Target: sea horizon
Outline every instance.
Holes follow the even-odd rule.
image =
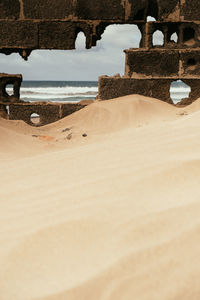
[[[26,101],[35,102],[40,101],[49,102],[47,101],[54,102],[79,102],[82,100],[95,100],[98,93],[98,81],[89,81],[81,80],[83,81],[61,80],[23,80],[20,91],[21,100]]]

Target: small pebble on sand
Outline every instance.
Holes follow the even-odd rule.
[[[62,130],[63,133],[71,130],[71,128],[66,128]]]
[[[66,138],[66,139],[70,140],[72,138],[72,134],[71,133],[67,135]]]

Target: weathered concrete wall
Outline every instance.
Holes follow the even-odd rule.
[[[73,104],[69,103],[65,104],[58,103],[54,103],[36,102],[37,103],[23,102],[20,98],[20,88],[22,80],[22,75],[17,74],[15,75],[4,74],[0,74],[0,116],[7,119],[14,120],[22,120],[30,125],[35,126],[43,126],[56,121],[69,115],[81,109],[90,104],[91,104],[92,100],[84,101],[79,102],[81,103]],[[39,114],[39,122],[37,123],[33,122],[31,115],[33,114]],[[13,87],[13,94],[9,95],[6,90],[6,87],[12,85]]]
[[[156,48],[151,51],[147,49],[133,49],[125,50],[126,55],[125,72],[125,77],[142,78],[157,78],[157,77],[161,78],[170,77],[178,79],[187,78],[200,77],[200,51],[196,49],[183,49],[179,50],[171,49],[168,51],[161,49]]]
[[[151,15],[158,13],[158,20],[154,22],[145,22],[140,29],[142,34],[142,38],[139,49],[133,49],[125,50],[126,57],[125,66],[125,73],[122,78],[108,77],[101,77],[99,80],[99,99],[104,100],[134,93],[157,98],[171,103],[170,94],[170,86],[173,81],[181,80],[190,86],[191,92],[187,100],[183,99],[182,103],[189,104],[200,96],[200,26],[199,17],[200,13],[194,10],[200,8],[200,2],[196,0],[180,0],[172,14],[168,13],[175,4],[174,1],[159,2],[153,1],[151,8],[153,11]],[[154,42],[154,34],[159,30],[163,35],[163,44],[157,45]],[[168,4],[167,11],[165,15],[165,9]],[[162,11],[162,18],[159,12]],[[147,4],[146,9],[149,9]],[[175,39],[176,34],[177,40]]]
[[[1,0],[0,9],[0,15],[1,19],[11,19],[18,20],[16,19],[47,20],[68,20],[73,21],[74,19],[78,20],[103,20],[114,21],[112,20],[122,21],[131,20],[129,21],[146,20],[147,16],[151,15],[160,20],[170,19],[173,17],[180,18],[181,11],[180,7],[179,0],[168,0],[168,3],[164,0],[86,0],[42,0]],[[183,6],[182,13],[185,13],[185,9],[187,9],[187,2],[190,2],[191,0],[184,1],[185,3]]]
[[[10,120],[22,120],[26,122],[28,124],[33,126],[37,126],[37,127],[46,125],[57,121],[81,109],[82,109],[90,103],[84,104],[85,103],[79,104],[73,104],[69,103],[65,104],[55,103],[51,103],[37,102],[35,103],[17,103],[13,104],[7,103],[7,105],[0,104],[0,114],[1,116]],[[39,121],[38,123],[34,123],[32,119],[32,114],[36,114],[39,115]],[[7,107],[9,111],[9,116],[6,109],[6,106],[8,106]]]
[[[152,22],[146,23],[145,33],[144,33],[146,37],[146,42],[145,46],[150,49],[154,48],[153,43],[153,34],[158,30],[162,32],[164,36],[164,43],[163,47],[168,49],[172,48],[173,49],[182,49],[195,48],[200,47],[200,23],[196,21],[191,21],[193,22]],[[170,40],[172,33],[176,33],[178,37],[178,39],[177,43],[174,42]]]
[[[176,76],[179,72],[179,52],[171,50],[167,51],[163,51],[162,49],[157,49],[153,51],[146,50],[140,51],[142,50],[134,50],[125,50],[126,56],[126,62],[125,75],[128,77],[140,78],[141,77],[156,77],[160,76],[164,77],[171,76]]]
[[[102,76],[99,80],[99,98],[102,100],[107,100],[112,98],[116,98],[132,94],[139,94],[145,96],[153,97],[167,102],[173,104],[172,100],[170,99],[170,95],[169,91],[172,80],[168,79],[151,79],[119,78]],[[159,85],[159,89],[157,88]]]
[[[9,102],[11,103],[16,102],[20,102],[20,88],[22,80],[22,75],[16,74],[18,75],[1,74],[0,72],[0,102]],[[8,94],[6,90],[6,88],[8,85],[12,85],[13,87],[13,94],[11,95]]]
[[[13,104],[9,105],[9,119],[12,120],[23,120],[27,123],[34,126],[45,125],[56,121],[60,119],[60,105],[53,104],[37,103],[36,104],[30,103],[26,103],[22,104]],[[38,124],[35,124],[35,123],[31,121],[31,115],[35,113],[39,115],[40,120]]]
[[[157,78],[145,79],[139,78],[141,79],[129,78],[121,78],[101,76],[99,80],[99,98],[102,100],[106,100],[120,97],[133,94],[138,94],[159,99],[168,103],[173,104],[173,103],[170,97],[170,87],[172,82],[177,80],[179,77],[173,78]],[[192,78],[190,79],[182,79],[184,83],[191,87],[191,91],[189,99],[185,99],[179,104],[185,105],[189,105],[200,96],[200,78]]]
[[[12,120],[22,120],[26,122],[28,124],[34,126],[43,126],[57,121],[83,108],[88,104],[69,104],[71,103],[66,104],[52,103],[37,102],[35,103],[19,103],[11,104],[7,103],[7,106],[9,110],[9,115],[7,115],[7,119]],[[39,121],[38,123],[34,123],[32,119],[32,114],[36,114],[39,115]],[[2,107],[2,113],[6,112],[5,111],[5,104],[3,109]],[[4,116],[5,118],[5,113]]]
[[[86,49],[96,45],[96,41],[100,39],[102,34],[107,26],[114,23],[123,24],[138,24],[141,29],[140,23],[146,21],[147,16],[151,15],[159,21],[174,21],[178,22],[183,19],[187,20],[194,14],[199,21],[199,16],[192,4],[190,10],[187,9],[189,1],[184,0],[181,6],[179,0],[86,0],[6,0],[0,0],[0,52],[7,54],[14,52],[19,52],[26,60],[32,49],[74,49],[77,35],[82,30],[86,36]],[[194,3],[199,2],[193,0]]]

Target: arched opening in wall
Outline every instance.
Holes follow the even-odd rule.
[[[194,29],[190,27],[187,27],[183,29],[183,43],[187,44],[188,45],[193,45],[195,42],[195,31]]]
[[[112,47],[114,53],[115,49],[121,49],[123,54],[124,49],[133,48],[139,48],[142,37],[142,33],[137,25],[127,25],[113,24],[115,25],[111,25],[107,26],[102,36],[102,39],[97,42],[97,46],[103,47],[102,46],[102,44],[104,44],[103,46],[106,50],[106,44],[108,48],[108,51]]]
[[[152,38],[153,46],[163,46],[164,44],[164,35],[162,31],[158,30],[156,31],[155,31]]]
[[[157,20],[155,18],[151,16],[147,16],[147,17],[146,21],[149,22],[155,22]]]
[[[95,100],[98,93],[98,77],[104,75],[112,76],[118,73],[122,76],[124,74],[125,58],[124,49],[135,48],[139,48],[142,35],[140,29],[135,25],[118,25],[114,24],[106,27],[101,40],[97,42],[97,46],[90,49],[75,50],[71,51],[55,50],[36,50],[31,53],[30,59],[26,62],[17,54],[13,54],[9,56],[0,55],[0,62],[1,68],[4,73],[22,73],[23,77],[23,81],[20,90],[20,97],[21,101],[42,102],[76,103],[83,100]]]
[[[196,69],[197,67],[197,62],[195,58],[189,58],[187,61],[187,69],[190,71],[192,71]]]
[[[14,94],[14,85],[12,84],[7,84],[5,88],[6,93],[10,96],[13,96]]]
[[[177,80],[172,82],[170,88],[170,97],[174,104],[178,104],[180,102],[184,99],[189,98],[189,96],[191,91],[191,87],[186,84],[182,81],[181,80]]]
[[[40,117],[39,114],[35,113],[32,113],[30,117],[30,119],[31,123],[35,125],[39,125],[40,121]]]
[[[86,48],[86,37],[83,31],[78,31],[77,33],[75,45],[75,49],[78,50],[82,50]]]
[[[178,35],[175,31],[171,36],[170,38],[170,42],[178,43]]]
[[[8,104],[6,107],[6,111],[9,116],[10,113],[10,109]]]

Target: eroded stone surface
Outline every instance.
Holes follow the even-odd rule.
[[[13,103],[7,102],[9,103],[0,104],[0,113],[2,117],[12,120],[23,120],[28,124],[34,126],[43,126],[53,122],[55,122],[83,108],[89,104],[74,104],[46,103],[42,102],[30,103]],[[38,122],[34,122],[34,118],[31,118],[33,114],[38,116]],[[7,113],[6,107],[9,111],[9,116]]]
[[[140,27],[140,22],[145,21],[149,15],[161,21],[169,21],[179,22],[181,9],[184,14],[186,3],[180,7],[178,0],[145,0],[66,0],[0,0],[1,39],[0,42],[0,51],[8,54],[12,52],[19,52],[25,49],[64,49],[69,50],[74,48],[75,44],[76,36],[75,32],[79,30],[78,22],[82,23],[81,27],[87,38],[87,49],[95,45],[97,40],[100,39],[105,27],[113,23],[122,24],[138,24]],[[14,20],[19,21],[19,23],[9,23]],[[83,29],[87,28],[86,33]]]
[[[190,103],[200,96],[200,2],[195,0],[87,0],[11,0],[1,0],[0,5],[0,52],[7,54],[17,52],[26,60],[33,49],[61,49],[70,50],[75,48],[75,43],[78,33],[82,31],[86,37],[86,48],[91,48],[100,39],[107,26],[111,24],[136,24],[140,30],[142,36],[139,49],[132,49],[126,50],[125,74],[122,78],[118,76],[110,77],[100,77],[99,82],[99,99],[104,100],[134,93],[154,97],[172,103],[169,90],[172,82],[180,79],[192,88],[188,100],[183,100],[182,104]],[[21,82],[20,77],[2,74],[0,78],[0,96],[1,114],[6,115],[5,103],[10,103],[10,118],[16,119],[21,118],[31,125],[30,114],[32,110],[41,115],[40,125],[47,124],[82,108],[81,104],[72,106],[59,104],[53,105],[39,103],[35,104],[19,103],[19,89]],[[7,95],[5,91],[5,83],[15,83],[14,96]],[[153,42],[156,31],[161,31],[163,35],[163,44],[157,45]],[[156,22],[147,22],[148,15],[155,18]]]
[[[178,76],[173,78],[174,77],[168,78],[157,78],[145,79],[139,78],[141,79],[129,78],[119,78],[102,76],[99,80],[100,89],[99,90],[99,98],[102,100],[107,100],[112,98],[116,98],[128,95],[134,94],[138,94],[149,97],[153,97],[159,99],[168,103],[173,104],[173,103],[170,97],[170,89],[171,83],[179,79]],[[200,78],[182,78],[182,81],[186,84],[191,87],[191,92],[189,98],[185,99],[178,104],[181,105],[189,105],[199,97],[200,93]]]
[[[19,0],[1,0],[0,3],[0,19],[9,20],[15,19],[19,19],[20,15],[20,4]]]
[[[126,70],[125,75],[129,77],[153,77],[159,76],[163,77],[172,76],[176,76],[179,71],[179,52],[174,50],[165,51],[158,49],[151,51],[144,49],[144,51],[131,49],[129,50],[125,50],[126,56]]]
[[[74,0],[47,0],[43,1],[39,0],[21,0],[23,1],[24,11],[24,18],[26,19],[30,19],[35,20],[33,19],[52,20],[60,20],[70,18],[71,20],[73,16],[76,8],[76,5]]]
[[[2,103],[8,102],[13,103],[20,102],[20,88],[22,80],[22,76],[20,74],[14,75],[7,74],[1,73],[0,76],[0,102],[4,102]],[[6,90],[6,87],[11,85],[13,91],[11,95],[8,94]]]

